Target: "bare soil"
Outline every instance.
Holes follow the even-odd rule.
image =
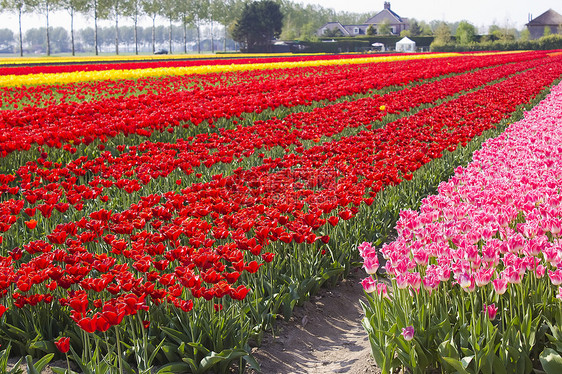
[[[363,314],[359,301],[364,298],[363,289],[359,281],[367,275],[358,269],[347,279],[339,283],[335,288],[323,290],[303,306],[295,308],[293,317],[288,321],[278,321],[276,336],[269,335],[264,340],[260,348],[254,349],[253,355],[259,363],[263,374],[326,374],[338,373],[363,374],[380,373],[371,357],[368,337],[361,324]],[[250,374],[257,374],[254,370]]]

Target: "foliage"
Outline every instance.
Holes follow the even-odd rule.
[[[456,36],[456,41],[461,44],[469,44],[474,41],[476,33],[476,29],[473,25],[466,21],[461,21],[457,28],[455,36]],[[440,37],[439,40],[443,40]]]
[[[444,45],[448,44],[451,40],[451,28],[446,23],[442,22],[441,22],[435,30],[434,35],[435,35],[435,39],[434,43],[440,45]]]
[[[384,19],[382,23],[379,25],[378,30],[378,34],[383,35],[390,35],[391,33],[390,22],[388,19]]]
[[[233,39],[245,45],[245,51],[266,51],[271,50],[271,42],[280,35],[282,27],[283,17],[280,6],[272,0],[262,0],[260,1],[251,3],[246,5],[240,17],[237,21],[232,31]]]

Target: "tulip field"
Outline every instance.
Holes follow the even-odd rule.
[[[7,356],[22,357],[21,364],[34,374],[54,359],[67,364],[52,370],[57,373],[221,373],[260,368],[250,353],[279,318],[290,318],[293,310],[321,288],[348,275],[361,258],[370,276],[366,280],[365,325],[377,364],[386,374],[400,367],[420,373],[435,369],[464,373],[529,373],[536,368],[553,374],[562,362],[562,296],[559,245],[560,221],[560,110],[562,66],[562,53],[554,51],[463,54],[250,56],[187,59],[139,60],[0,59],[0,371],[7,371]],[[511,125],[546,96],[523,120]],[[385,273],[376,270],[383,257]]]

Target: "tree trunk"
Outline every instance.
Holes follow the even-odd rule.
[[[200,32],[200,24],[198,19],[197,24],[197,37],[198,53],[201,54],[201,49]]]
[[[170,16],[169,23],[169,53],[172,54],[172,19]]]
[[[46,33],[47,51],[47,56],[51,56],[50,42],[49,23],[49,5],[48,0],[46,2]]]
[[[95,55],[97,56],[99,52],[98,51],[98,33],[97,20],[98,16],[97,11],[97,0],[94,0],[94,41]]]
[[[156,15],[153,15],[152,20],[152,49],[153,55],[155,52],[155,21]]]
[[[214,43],[213,26],[213,20],[211,17],[210,24],[210,30],[211,48],[211,52],[214,53]]]
[[[226,52],[227,44],[227,26],[225,21],[224,30],[224,42],[223,46],[224,48],[224,52]]]
[[[184,53],[187,54],[187,25],[185,21],[183,23],[183,35]]]
[[[135,13],[134,22],[134,30],[135,48],[135,54],[138,55],[138,28],[137,24],[138,22],[138,18],[136,14]]]
[[[20,57],[24,56],[23,55],[23,46],[22,27],[21,17],[22,15],[22,10],[20,6],[18,15],[19,19],[19,41],[20,53]]]
[[[74,16],[74,8],[72,7],[70,8],[71,24],[71,40],[72,56],[75,56],[75,47],[74,30],[74,24],[73,20]]]
[[[119,55],[119,34],[118,21],[117,6],[116,4],[115,13],[116,11],[115,18],[115,47],[116,55]]]

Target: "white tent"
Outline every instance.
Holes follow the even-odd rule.
[[[383,43],[379,43],[378,42],[370,44],[373,46],[375,50],[379,50],[383,52],[385,51],[385,45]]]
[[[407,37],[404,37],[404,38],[397,42],[396,45],[396,51],[405,52],[415,52],[416,48],[416,43],[412,40]]]

